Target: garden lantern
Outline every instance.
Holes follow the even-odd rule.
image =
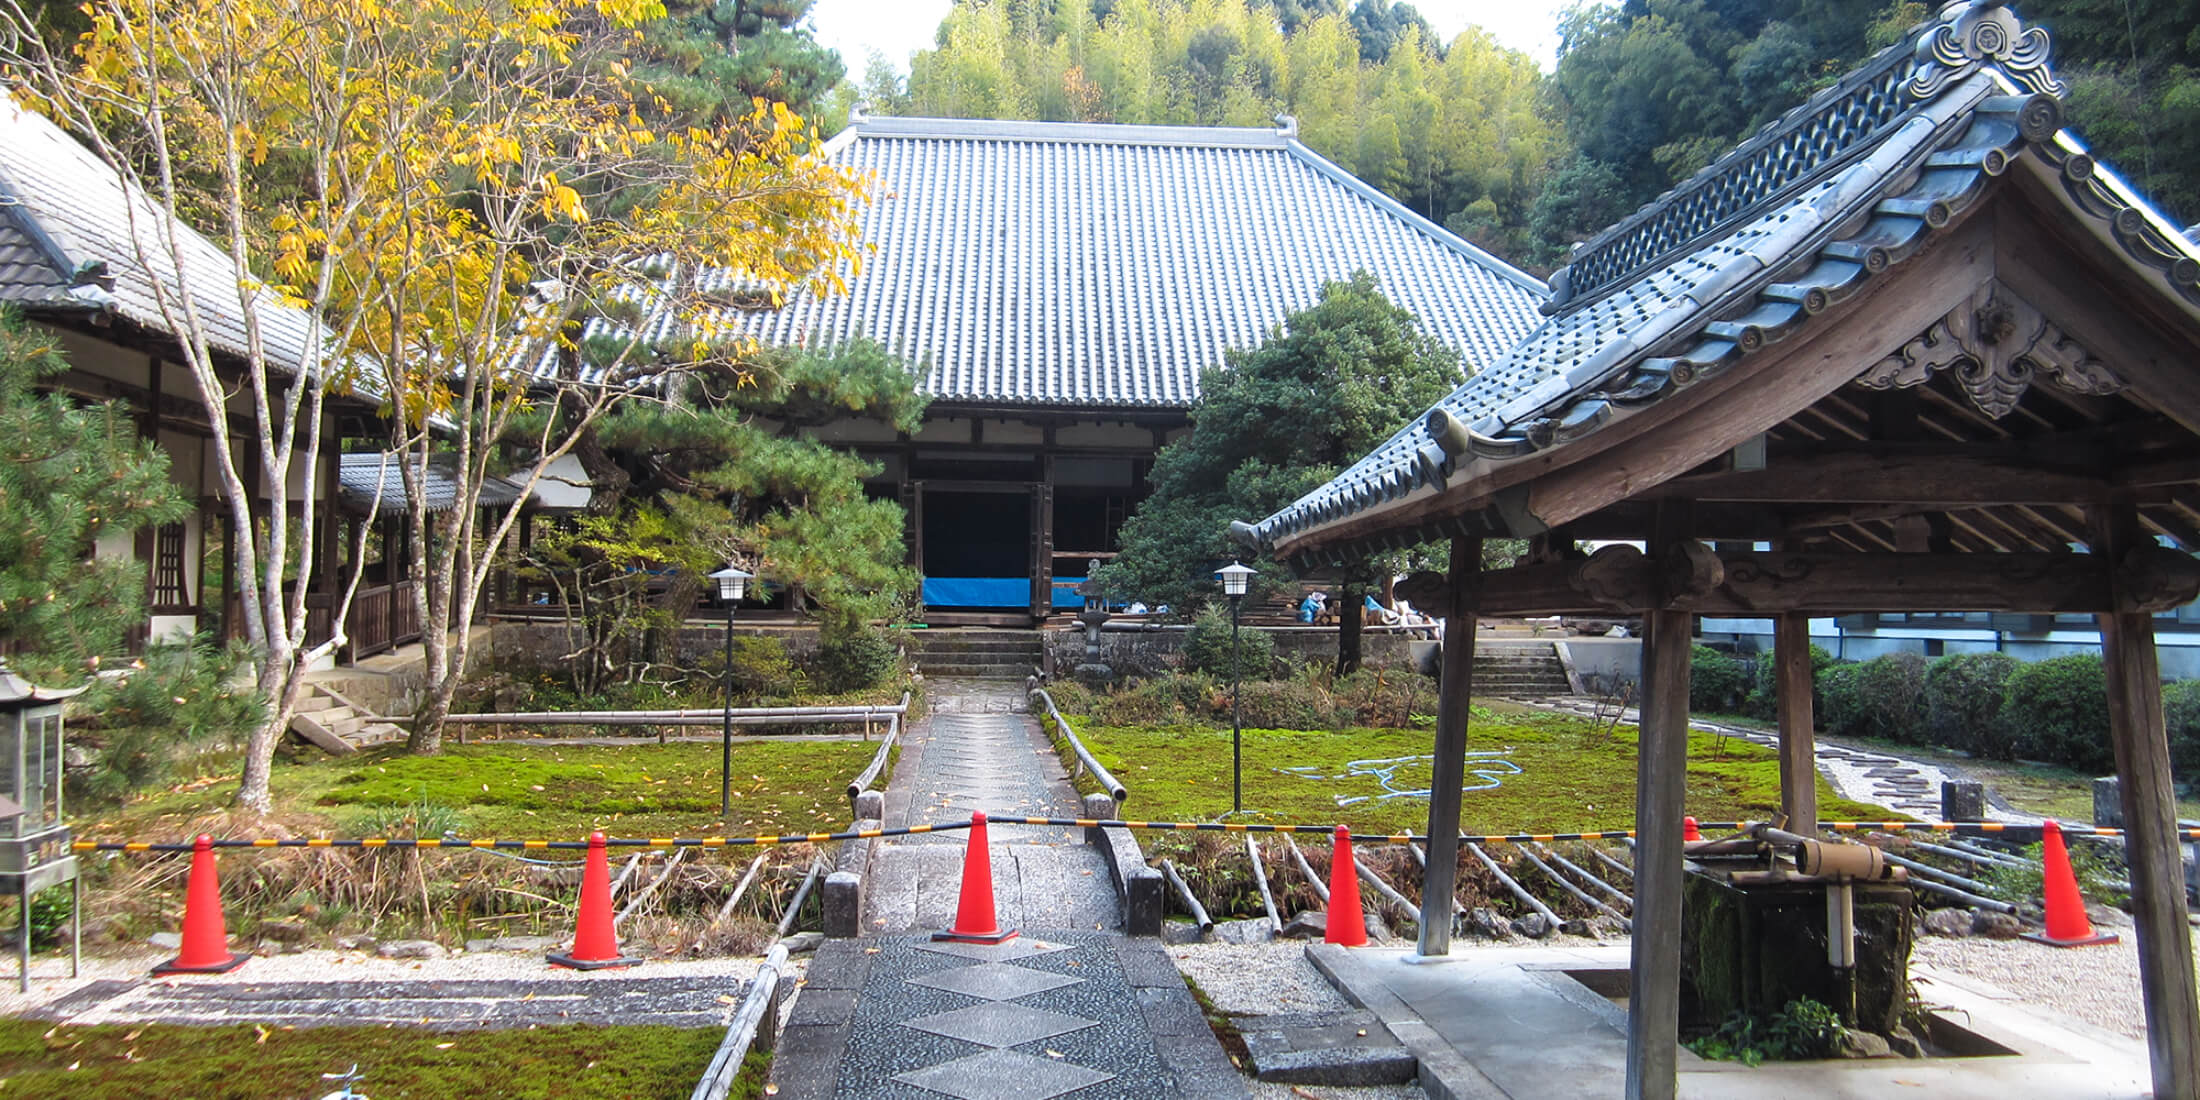
[[[62,702],[85,689],[56,690],[38,687],[12,672],[0,661],[0,887],[12,887],[19,901],[19,990],[28,990],[31,933],[30,904],[32,897],[46,887],[69,881],[77,886],[75,900],[81,903],[81,883],[62,812],[63,729]],[[81,924],[81,904],[72,915],[72,977],[76,976]]]
[[[730,564],[725,568],[708,575],[716,583],[718,596],[726,605],[725,658],[723,693],[724,716],[722,738],[721,829],[725,828],[730,815],[730,750],[732,731],[733,680],[733,627],[736,610],[748,583],[754,575]]]
[[[1242,675],[1239,640],[1239,621],[1241,602],[1247,591],[1250,579],[1257,571],[1234,560],[1230,565],[1216,571],[1231,606],[1232,638],[1233,794],[1233,814],[1242,812],[1241,765],[1241,722],[1238,698]]]

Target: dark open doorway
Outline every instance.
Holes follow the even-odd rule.
[[[926,488],[922,504],[923,569],[925,574],[925,603],[930,607],[983,608],[1029,608],[1031,596],[1031,494],[1027,491],[948,491]]]

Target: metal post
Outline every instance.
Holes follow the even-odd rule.
[[[1230,596],[1232,612],[1232,669],[1233,675],[1232,696],[1233,744],[1233,814],[1242,812],[1241,766],[1241,723],[1239,701],[1242,671],[1239,643],[1239,616],[1242,596]]]
[[[724,680],[723,688],[724,716],[722,739],[721,830],[728,828],[730,820],[730,777],[733,695],[733,628],[737,601],[728,600],[726,621]]]

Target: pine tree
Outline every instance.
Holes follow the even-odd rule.
[[[815,42],[804,23],[815,0],[667,0],[665,17],[645,25],[634,73],[671,107],[671,117],[683,124],[720,125],[749,115],[753,98],[787,103],[794,112],[808,118],[821,106],[827,93],[847,75],[838,53]]]
[[[141,437],[122,405],[81,405],[65,395],[40,391],[40,385],[68,369],[53,335],[0,311],[0,651],[13,651],[20,667],[56,671],[119,652],[128,630],[141,619],[146,574],[144,564],[131,558],[95,556],[92,548],[99,539],[181,520],[188,508],[170,479],[167,455]]]

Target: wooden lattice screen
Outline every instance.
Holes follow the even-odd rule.
[[[180,522],[159,526],[155,533],[153,563],[153,605],[157,608],[189,607],[190,600],[185,578],[185,525]]]

